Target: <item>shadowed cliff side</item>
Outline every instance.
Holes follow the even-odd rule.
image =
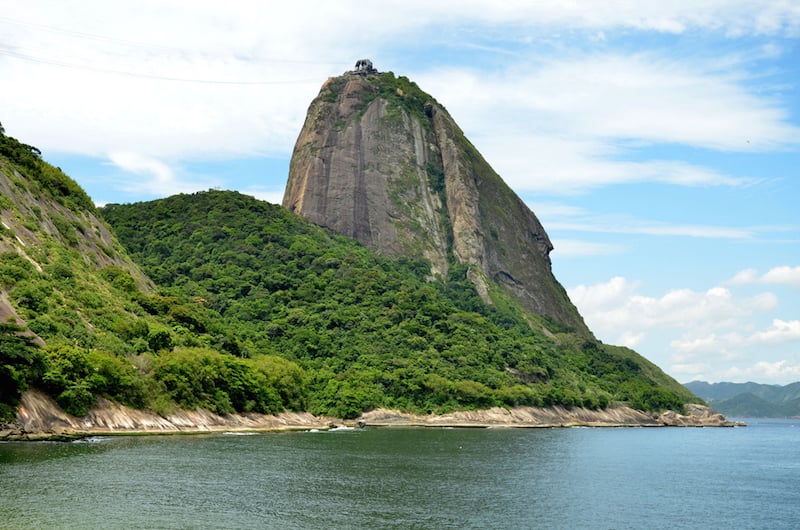
[[[549,252],[554,248],[539,220],[486,162],[443,107],[406,78],[387,73],[350,72],[328,80],[310,106],[294,150],[283,205],[315,223],[354,238],[373,249],[390,256],[423,257],[431,263],[431,276],[445,276],[454,264],[466,266],[466,274],[486,303],[496,303],[496,296],[511,296],[530,312],[588,337],[592,334],[552,273]]]

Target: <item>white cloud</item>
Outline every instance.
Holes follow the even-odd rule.
[[[536,214],[539,219],[569,217],[578,217],[586,215],[589,213],[585,208],[563,203],[548,202],[544,203],[540,202],[527,202],[528,207]]]
[[[609,244],[578,240],[568,239],[559,239],[553,240],[554,249],[551,253],[551,257],[564,258],[608,255],[621,254],[625,249],[620,245]]]
[[[791,267],[787,266],[781,266],[769,270],[761,279],[762,282],[768,284],[779,284],[800,287],[800,266]]]
[[[629,331],[624,331],[619,339],[619,344],[633,349],[637,347],[642,341],[645,337],[645,333],[637,333]]]
[[[757,269],[746,269],[739,272],[727,282],[732,285],[759,284],[765,284],[782,285],[794,287],[800,287],[800,266],[779,266],[771,269],[762,275],[759,276]]]
[[[540,120],[536,114],[503,121],[502,125],[530,127],[527,131],[497,130],[492,127],[491,115],[468,117],[463,125],[469,137],[489,162],[511,187],[522,192],[547,192],[566,195],[583,193],[593,188],[610,185],[651,181],[686,186],[740,186],[750,184],[753,179],[737,178],[722,174],[710,168],[670,160],[626,161],[616,157],[622,154],[611,139],[587,135],[593,131],[576,124],[568,126],[561,119],[571,114],[565,108],[555,121],[562,121],[562,127],[555,131],[530,132]],[[467,111],[454,116],[460,122],[459,115],[468,115],[483,104],[478,102],[464,102]],[[508,109],[510,113],[516,103],[507,100]],[[484,86],[481,90],[493,90]],[[628,112],[618,108],[619,113]]]
[[[723,287],[714,287],[704,291],[696,291],[689,289],[673,289],[658,297],[639,294],[640,285],[618,276],[608,281],[590,286],[582,285],[567,289],[570,298],[584,317],[588,325],[601,339],[614,343],[630,342],[630,337],[636,337],[636,342],[641,343],[652,334],[681,332],[681,337],[671,340],[670,346],[675,352],[682,353],[716,350],[721,351],[742,345],[753,345],[757,341],[789,339],[798,331],[796,322],[782,324],[776,320],[771,328],[761,333],[752,332],[749,338],[740,334],[740,330],[750,329],[746,321],[754,315],[774,310],[779,302],[773,293],[762,293],[749,297],[740,297]]]
[[[527,203],[548,230],[554,232],[562,231],[611,234],[640,235],[671,237],[677,236],[682,237],[718,239],[732,239],[751,240],[764,233],[785,230],[780,227],[750,226],[729,227],[725,226],[670,223],[639,218],[625,214],[595,214],[583,208],[564,203]],[[554,244],[558,256],[603,255],[622,252],[623,248],[617,245],[602,244],[558,238]],[[740,284],[746,281],[747,271],[741,271],[742,276],[730,280],[729,283]],[[563,250],[562,245],[568,247]]]
[[[746,367],[734,366],[719,374],[719,380],[739,382],[754,381],[765,382],[774,382],[781,384],[800,380],[800,363],[790,361],[785,359],[774,361],[760,361]]]
[[[750,2],[695,2],[626,4],[587,2],[492,3],[484,1],[427,3],[411,1],[368,6],[356,1],[331,4],[298,1],[278,6],[249,1],[227,3],[195,2],[189,11],[182,2],[84,2],[79,10],[61,2],[31,1],[2,11],[14,15],[0,20],[0,43],[6,54],[0,64],[6,105],[0,104],[6,129],[46,150],[101,156],[128,150],[165,160],[236,157],[245,154],[289,154],[309,103],[326,77],[343,72],[359,56],[404,55],[402,43],[434,38],[434,46],[451,46],[452,40],[476,45],[500,31],[499,45],[565,28],[589,29],[593,35],[621,28],[678,33],[690,28],[720,29],[733,33],[785,33],[798,27],[798,13],[787,5],[758,6]],[[515,189],[578,190],[607,183],[653,180],[689,185],[732,184],[742,182],[708,168],[668,160],[626,163],[616,141],[676,142],[718,149],[756,149],[782,145],[798,136],[778,103],[745,90],[739,78],[722,75],[712,66],[721,59],[703,62],[687,56],[672,60],[655,54],[607,53],[560,57],[534,66],[524,57],[509,56],[507,74],[483,71],[424,71],[425,62],[413,76],[453,111],[470,135]]]
[[[697,363],[675,363],[669,366],[669,370],[680,382],[699,381],[717,381],[708,375],[710,372],[710,367],[707,363],[699,362]]]
[[[37,21],[36,25],[0,22],[0,42],[18,54],[1,57],[0,74],[5,80],[3,100],[14,104],[2,110],[4,119],[18,137],[34,139],[43,150],[84,154],[101,157],[115,151],[130,150],[167,160],[217,158],[290,151],[308,105],[327,76],[346,67],[329,59],[354,56],[351,52],[337,50],[358,45],[351,39],[335,39],[346,28],[340,23],[320,34],[327,42],[314,54],[313,30],[337,19],[310,18],[269,6],[235,2],[224,7],[199,4],[188,10],[179,3],[158,2],[129,5],[122,3],[84,3],[79,10],[59,2],[31,4],[2,12],[14,13],[13,21]],[[333,10],[321,4],[316,12],[319,17]],[[308,34],[294,24],[307,24]]]
[[[654,142],[675,142],[717,149],[746,149],[748,140],[751,145],[782,144],[792,139],[793,128],[783,124],[786,117],[783,111],[765,100],[743,90],[736,78],[713,71],[711,66],[647,54],[590,56],[570,62],[560,62],[546,68],[534,84],[535,89],[559,90],[560,97],[576,114],[576,126],[597,136],[615,138],[631,138]]]
[[[700,336],[692,337],[690,333],[679,339],[674,340],[670,342],[670,348],[679,353],[672,357],[679,360],[691,359],[691,354],[695,354],[699,352],[716,352],[717,355],[724,352],[729,352],[731,346],[737,347],[741,346],[745,343],[745,339],[741,334],[735,333],[730,333],[719,335],[714,332]]]
[[[175,177],[173,172],[167,165],[160,161],[133,153],[127,152],[120,152],[110,154],[111,161],[117,166],[123,170],[138,174],[151,176],[151,182],[157,183],[157,185],[169,185],[175,181]]]
[[[674,0],[669,2],[653,1],[621,2],[598,2],[591,0],[580,0],[569,2],[557,0],[547,0],[535,2],[491,2],[484,0],[452,0],[425,4],[411,1],[393,4],[392,12],[401,17],[427,10],[431,17],[439,18],[445,16],[451,19],[471,21],[484,21],[496,24],[525,24],[533,26],[557,26],[565,28],[590,29],[606,29],[625,28],[672,33],[681,33],[690,29],[721,30],[733,35],[748,34],[774,34],[782,32],[795,33],[800,27],[800,13],[792,1],[754,2],[746,0],[730,0],[723,2],[712,0]]]
[[[769,329],[753,334],[748,340],[752,343],[757,345],[762,344],[766,344],[788,342],[800,342],[800,320],[786,321],[779,319],[774,319]]]
[[[800,320],[775,317],[780,307],[778,297],[768,291],[745,297],[729,287],[715,286],[705,290],[673,289],[659,296],[642,295],[643,284],[615,276],[610,280],[593,285],[582,285],[568,289],[568,293],[590,327],[602,341],[634,347],[682,381],[697,379],[716,381],[750,378],[758,381],[784,384],[800,378],[797,369],[800,364]]]
[[[565,230],[587,232],[625,234],[634,234],[660,236],[676,236],[702,238],[729,239],[750,239],[766,229],[758,227],[752,227],[734,228],[721,226],[699,225],[688,225],[660,222],[623,216],[611,217],[613,216],[599,217],[595,216],[577,220],[556,220],[547,224],[548,228],[555,230]]]
[[[257,199],[274,204],[281,204],[283,198],[284,190],[268,190],[257,188],[248,188],[240,190],[241,193],[253,196]]]
[[[741,285],[745,284],[754,283],[757,281],[757,270],[750,268],[741,271],[737,273],[734,277],[727,282],[732,285]]]
[[[631,297],[637,288],[637,284],[628,282],[624,277],[615,277],[606,282],[589,286],[581,285],[567,289],[570,298],[585,318],[589,319],[591,315],[597,315],[610,309],[615,308],[626,303],[627,299]]]
[[[180,193],[188,193],[215,186],[214,183],[199,181],[186,181],[177,177],[171,167],[159,160],[129,152],[117,152],[110,155],[111,162],[121,170],[138,175],[137,179],[125,182],[121,184],[122,189],[126,191],[158,196],[165,196]]]
[[[443,102],[486,158],[513,188],[522,191],[546,191],[563,194],[580,193],[594,187],[618,183],[651,181],[693,186],[752,184],[753,179],[727,175],[709,167],[675,160],[629,160],[643,146],[658,144],[682,144],[706,149],[744,151],[769,150],[796,144],[800,129],[790,124],[788,111],[773,99],[746,89],[746,68],[740,65],[719,71],[719,58],[672,58],[656,52],[633,54],[613,53],[554,57],[538,65],[520,61],[501,73],[459,68],[420,74],[420,84]]]

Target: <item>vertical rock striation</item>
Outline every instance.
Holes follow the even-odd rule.
[[[431,263],[431,277],[446,276],[453,263],[466,266],[468,276],[486,303],[492,303],[492,293],[506,292],[530,312],[590,337],[591,333],[552,272],[549,254],[553,247],[539,220],[494,171],[466,137],[444,108],[405,77],[372,71],[353,71],[326,81],[312,103],[294,149],[283,206],[315,223],[356,239],[372,249],[391,256],[423,257]]]

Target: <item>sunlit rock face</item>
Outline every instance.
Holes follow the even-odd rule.
[[[327,80],[311,104],[294,149],[283,206],[315,223],[352,238],[385,255],[426,258],[431,265],[431,277],[446,276],[453,265],[466,266],[466,274],[486,303],[493,303],[493,295],[510,295],[532,313],[589,336],[589,329],[552,273],[549,253],[554,246],[536,216],[491,168],[442,106],[405,77],[396,78],[393,73],[379,73],[370,66],[370,70],[359,69]]]

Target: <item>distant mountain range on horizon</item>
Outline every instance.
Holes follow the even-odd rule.
[[[800,382],[796,382],[785,385],[778,385],[762,384],[753,382],[739,383],[726,382],[712,383],[701,381],[692,381],[683,385],[704,400],[716,410],[729,417],[800,417]]]

